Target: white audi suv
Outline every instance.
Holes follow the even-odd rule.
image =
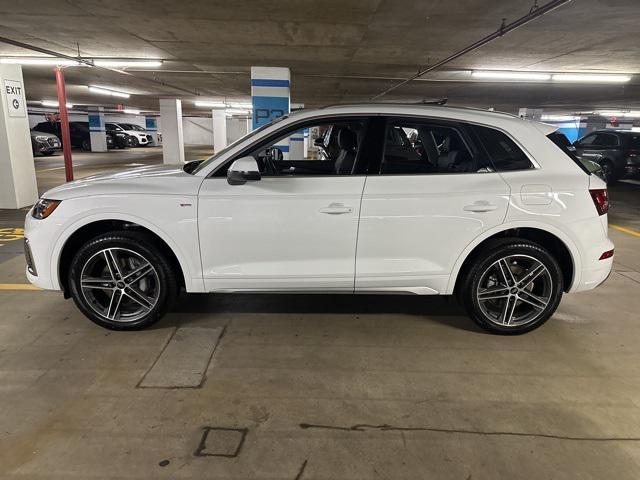
[[[493,333],[520,334],[540,326],[555,312],[563,294],[593,289],[605,280],[612,269],[613,245],[607,235],[607,186],[563,146],[555,127],[499,113],[468,109],[418,105],[366,104],[304,110],[281,118],[252,132],[205,161],[147,167],[84,178],[47,191],[26,217],[25,238],[28,279],[38,287],[63,291],[91,321],[108,328],[126,330],[148,327],[165,313],[180,290],[191,292],[300,292],[374,294],[456,295],[474,322]]]

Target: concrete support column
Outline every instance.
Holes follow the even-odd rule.
[[[0,208],[13,209],[22,208],[33,204],[38,200],[38,195],[27,114],[23,79],[21,67],[17,65],[0,65]]]
[[[290,151],[290,160],[300,160],[305,159],[306,153],[304,146],[304,134],[303,130],[299,130],[289,137]]]
[[[253,130],[273,120],[290,112],[290,72],[289,68],[277,67],[261,67],[255,66],[251,68],[251,86],[253,113],[253,120],[252,124]],[[275,146],[281,150],[285,159],[289,159],[289,140],[285,139]]]
[[[160,99],[160,113],[163,131],[162,133],[163,139],[162,143],[163,151],[163,163],[167,164],[184,163],[185,159],[183,130],[181,100],[179,99]]]
[[[145,128],[149,135],[151,135],[153,139],[153,145],[159,145],[158,136],[157,118],[154,116],[145,116]]]
[[[88,117],[90,134],[91,152],[105,152],[108,150],[107,145],[104,111],[104,107],[88,107]]]
[[[220,150],[224,149],[227,145],[227,119],[225,109],[213,109],[212,112],[213,134],[213,143],[214,153],[218,153]]]

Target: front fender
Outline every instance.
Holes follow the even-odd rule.
[[[103,220],[113,220],[134,223],[151,231],[165,242],[175,255],[181,267],[184,277],[186,290],[190,292],[204,292],[204,284],[200,272],[193,266],[199,264],[199,250],[197,250],[197,262],[192,258],[194,253],[185,252],[179,243],[174,240],[173,236],[159,226],[135,214],[112,211],[84,212],[80,218],[70,219],[53,244],[50,257],[51,261],[50,269],[52,288],[61,290],[61,280],[59,276],[61,254],[65,244],[72,235],[81,228],[92,223]],[[197,229],[195,229],[194,239],[197,244]]]

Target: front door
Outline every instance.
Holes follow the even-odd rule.
[[[234,158],[204,181],[199,192],[198,218],[203,274],[206,288],[210,291],[354,291],[355,254],[360,204],[365,177],[354,173],[366,124],[365,119],[345,119],[337,118],[286,128],[255,147],[237,156],[254,156],[260,167],[261,179],[240,185],[230,185],[226,178],[226,170]],[[300,134],[303,127],[309,132],[309,144]]]

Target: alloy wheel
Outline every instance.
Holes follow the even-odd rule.
[[[149,261],[137,252],[123,248],[108,248],[99,251],[90,257],[83,266],[80,279],[82,294],[89,305],[97,314],[111,321],[120,322],[133,322],[145,316],[156,306],[160,297],[160,282],[157,271]]]
[[[518,254],[502,257],[490,265],[482,274],[476,293],[477,302],[484,316],[493,323],[502,327],[519,327],[533,322],[545,311],[551,300],[553,293],[553,282],[550,272],[544,264],[532,256]]]

